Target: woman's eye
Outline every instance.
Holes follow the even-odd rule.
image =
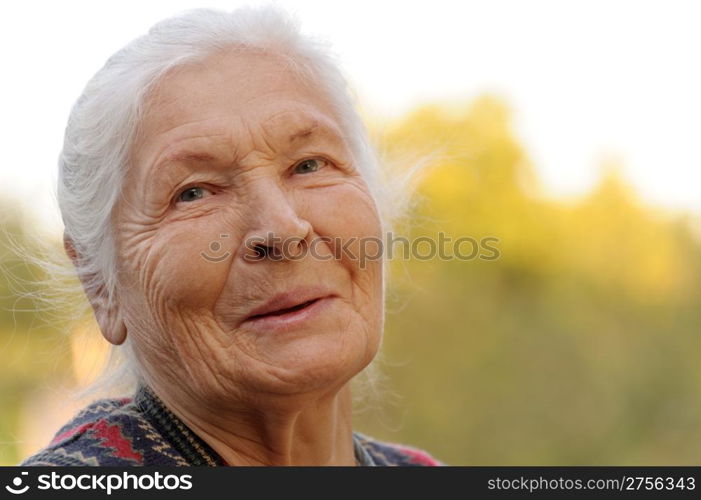
[[[317,159],[308,159],[301,162],[294,167],[294,172],[299,174],[303,174],[317,171],[322,166],[323,160]]]
[[[206,190],[204,188],[197,186],[186,189],[180,193],[177,201],[186,202],[191,202],[203,198]]]

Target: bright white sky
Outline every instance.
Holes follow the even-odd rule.
[[[464,101],[489,90],[505,97],[513,109],[515,130],[538,170],[548,192],[555,197],[583,194],[596,182],[601,156],[613,153],[624,159],[624,172],[645,199],[658,205],[701,212],[701,1],[497,1],[330,1],[278,0],[280,4],[300,15],[305,31],[329,38],[366,107],[374,116],[392,117],[422,102],[455,98]],[[3,69],[0,85],[0,136],[3,158],[0,168],[0,189],[20,197],[26,208],[36,209],[49,224],[59,222],[51,200],[57,160],[68,111],[87,81],[114,51],[145,31],[157,20],[193,7],[215,7],[229,10],[248,2],[208,0],[128,1],[17,1],[4,5],[0,20],[0,47]]]

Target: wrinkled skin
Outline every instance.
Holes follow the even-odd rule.
[[[232,464],[353,464],[349,380],[370,362],[378,350],[382,329],[382,261],[373,259],[364,266],[348,256],[332,259],[338,243],[354,238],[381,237],[378,212],[332,110],[321,92],[286,68],[282,57],[263,53],[227,51],[170,72],[149,99],[115,216],[120,284],[116,311],[102,315],[101,327],[106,338],[115,344],[129,336],[147,381],[168,406]],[[323,309],[299,326],[271,331],[251,327],[244,321],[251,311],[279,292],[312,285],[330,297]],[[289,254],[303,252],[315,238],[333,239],[314,246],[318,259],[307,252],[301,259],[249,258],[257,253],[245,242],[257,237],[269,251],[276,248],[269,236],[299,239],[287,249]],[[363,250],[352,244],[355,256]]]

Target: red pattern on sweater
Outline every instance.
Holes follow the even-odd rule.
[[[134,451],[131,440],[124,437],[122,433],[119,425],[111,425],[105,420],[100,420],[95,424],[93,431],[96,437],[101,438],[103,445],[113,448],[117,457],[134,460],[140,463],[143,461],[143,455]]]

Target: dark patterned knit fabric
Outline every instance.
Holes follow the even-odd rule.
[[[228,465],[211,447],[174,415],[149,388],[141,386],[133,398],[98,400],[86,407],[58,432],[49,446],[24,461],[21,465],[28,466],[224,466]],[[359,433],[353,433],[356,461],[361,466],[430,466],[442,464],[423,451],[403,445],[380,442]]]

